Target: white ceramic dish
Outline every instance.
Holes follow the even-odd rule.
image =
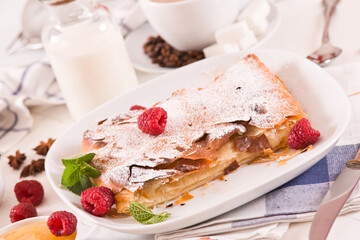
[[[143,50],[143,46],[149,36],[156,36],[158,35],[148,22],[141,26],[132,32],[126,37],[125,42],[126,47],[129,54],[130,59],[132,62],[134,67],[138,70],[146,72],[161,73],[165,73],[173,70],[176,68],[172,68],[160,67],[159,65],[152,63],[150,58],[145,54]],[[275,32],[279,25],[280,21],[280,16],[278,10],[274,4],[270,3],[271,5],[271,11],[268,17],[269,24],[266,32],[258,37],[258,42],[250,48],[252,49],[256,48],[262,45]]]
[[[36,223],[42,222],[46,222],[48,218],[48,216],[37,216],[39,217],[35,217],[22,220],[8,225],[0,229],[0,235],[4,234],[11,231],[19,229],[21,227]]]
[[[81,208],[80,197],[60,187],[61,176],[64,169],[61,162],[61,158],[79,154],[83,131],[106,117],[128,110],[131,105],[137,104],[148,106],[160,100],[164,100],[176,89],[206,86],[212,79],[209,74],[232,65],[247,53],[238,53],[220,56],[203,60],[159,77],[141,85],[136,89],[119,96],[99,107],[65,131],[56,141],[47,156],[45,163],[46,174],[52,186],[61,199],[75,211],[78,217],[84,218],[88,222],[129,233],[151,233],[164,232],[189,226],[213,217],[235,208],[262,195],[292,179],[312,166],[330,151],[345,129],[350,119],[350,105],[346,96],[335,80],[323,69],[302,57],[287,52],[271,50],[255,50],[253,52],[266,64],[273,73],[279,76],[295,98],[299,101],[313,126],[321,132],[321,138],[315,145],[313,150],[306,152],[288,161],[286,165],[279,167],[277,163],[245,165],[225,177],[229,181],[213,181],[207,189],[199,188],[190,193],[195,197],[188,201],[185,206],[177,206],[165,209],[156,209],[156,211],[166,211],[171,212],[171,216],[166,222],[150,225],[142,225],[136,222],[132,217],[118,218],[101,218],[90,215]]]

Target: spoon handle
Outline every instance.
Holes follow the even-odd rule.
[[[9,45],[5,50],[6,54],[10,56],[11,55],[20,50],[26,48],[26,47],[29,43],[29,40],[24,38],[23,37],[23,32],[20,32]]]
[[[323,3],[324,9],[325,24],[322,41],[324,43],[329,42],[329,29],[330,21],[332,17],[336,7],[340,0],[323,0],[322,5]]]
[[[23,33],[21,30],[14,39],[10,42],[8,46],[5,50],[5,51],[10,52],[10,51],[19,40],[21,40]]]

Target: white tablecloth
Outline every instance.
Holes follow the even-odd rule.
[[[290,51],[305,56],[317,48],[320,44],[323,22],[321,0],[280,0],[275,3],[279,10],[282,20],[278,29],[275,33],[261,48],[272,48]],[[30,133],[12,149],[2,157],[1,165],[5,175],[6,188],[4,197],[0,207],[0,228],[11,223],[8,217],[11,207],[17,203],[13,189],[15,183],[19,181],[19,171],[14,171],[8,166],[6,156],[13,153],[18,149],[29,152],[41,140],[45,140],[50,137],[55,138],[73,122],[65,106],[54,106],[50,107],[35,107],[30,110],[34,118],[34,126]],[[360,7],[360,1],[356,0],[341,0],[331,24],[330,35],[332,42],[343,49],[343,53],[331,65],[333,66],[360,61],[360,31],[358,25],[360,18],[358,11]],[[24,0],[0,1],[0,49],[4,49],[20,29],[20,17]],[[356,230],[360,227],[360,211],[338,217],[328,239],[360,239],[360,231]],[[43,203],[37,208],[39,215],[47,215],[57,210],[70,210],[59,198],[52,189],[47,181],[45,172],[36,177],[44,186],[46,196]],[[0,67],[22,65],[45,56],[41,49],[33,52],[22,52],[10,57],[0,53]],[[282,239],[287,240],[298,240],[307,239],[310,222],[292,224]],[[141,72],[137,72],[141,82],[148,80],[158,75]],[[28,158],[36,157],[29,154]],[[360,88],[353,91],[360,91]]]

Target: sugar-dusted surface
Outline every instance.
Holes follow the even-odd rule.
[[[102,171],[101,181],[109,182],[133,191],[142,186],[143,182],[149,179],[165,177],[176,173],[176,171],[169,172],[150,170],[144,167],[154,167],[160,164],[168,163],[182,156],[184,151],[190,148],[194,142],[207,133],[220,138],[231,130],[224,130],[224,124],[245,121],[259,128],[271,128],[280,123],[288,116],[302,113],[300,106],[290,95],[279,79],[275,76],[253,55],[249,55],[238,63],[231,67],[223,74],[218,77],[207,87],[203,89],[177,90],[168,100],[155,104],[167,111],[168,119],[164,134],[157,136],[152,136],[145,134],[138,129],[136,122],[137,117],[141,111],[137,111],[126,118],[123,114],[119,117],[114,117],[105,121],[92,130],[87,131],[84,135],[84,144],[88,145],[86,149],[93,151],[97,154],[92,163]],[[137,178],[131,178],[131,168],[137,166]],[[107,145],[95,150],[96,143],[99,139]],[[143,173],[139,174],[139,168],[143,169]],[[239,132],[243,126],[239,124]]]

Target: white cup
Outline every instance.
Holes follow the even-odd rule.
[[[140,0],[140,4],[149,22],[158,34],[168,43],[178,50],[200,50],[214,43],[215,39],[214,35],[215,31],[229,25],[234,22],[239,12],[250,0],[184,0],[164,2],[158,2],[150,0]]]

